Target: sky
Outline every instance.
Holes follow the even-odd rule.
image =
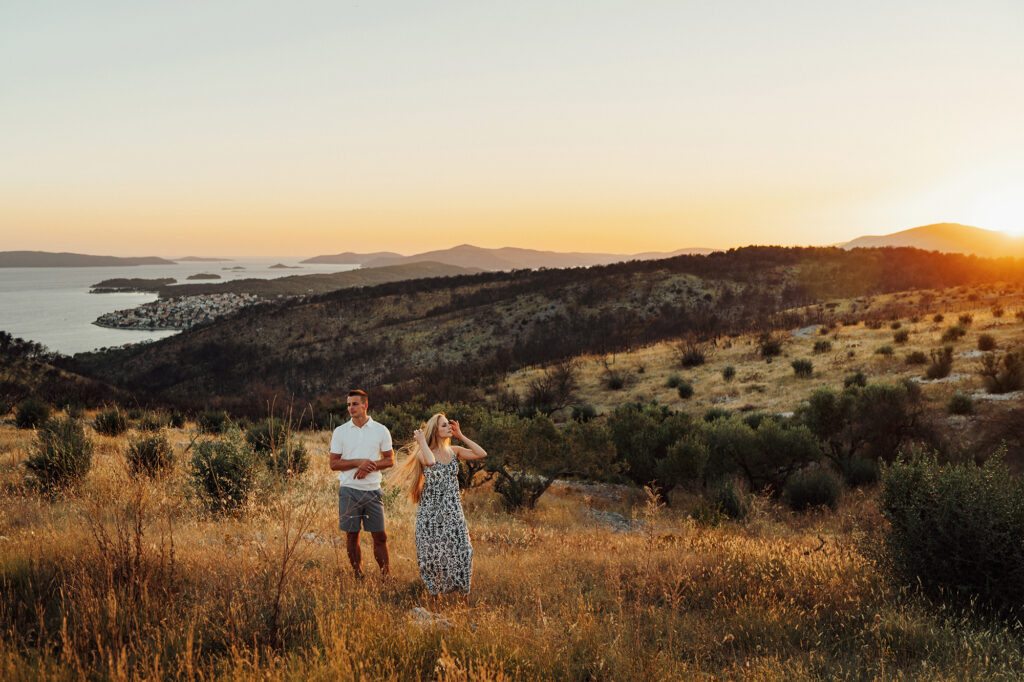
[[[619,253],[758,244],[828,244],[939,222],[955,222],[1021,234],[1024,228],[1024,3],[1015,1],[871,0],[842,3],[796,0],[559,0],[503,2],[190,1],[170,3],[6,1],[0,5],[0,206],[0,250],[37,250],[119,255],[307,256],[351,250],[412,253],[462,244]]]

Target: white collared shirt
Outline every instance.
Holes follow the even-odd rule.
[[[362,427],[356,426],[351,420],[335,429],[330,442],[330,453],[339,455],[345,460],[358,459],[379,460],[382,453],[393,449],[391,435],[387,428],[368,416],[367,421]],[[381,488],[382,472],[375,471],[360,479],[355,479],[356,469],[339,471],[338,478],[341,486],[362,490],[376,490]]]

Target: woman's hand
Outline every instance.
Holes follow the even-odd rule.
[[[449,420],[449,424],[452,430],[454,435],[461,440],[465,440],[463,435],[458,421],[454,420]]]

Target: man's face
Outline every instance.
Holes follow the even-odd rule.
[[[351,417],[358,420],[366,416],[367,410],[367,405],[361,396],[348,396],[347,401],[347,405],[348,411]]]

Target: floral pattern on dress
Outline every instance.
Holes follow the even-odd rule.
[[[420,575],[430,593],[434,595],[458,591],[469,594],[471,580],[473,549],[471,545],[459,494],[457,458],[447,463],[440,463],[424,468],[424,483],[416,519],[415,538]]]

